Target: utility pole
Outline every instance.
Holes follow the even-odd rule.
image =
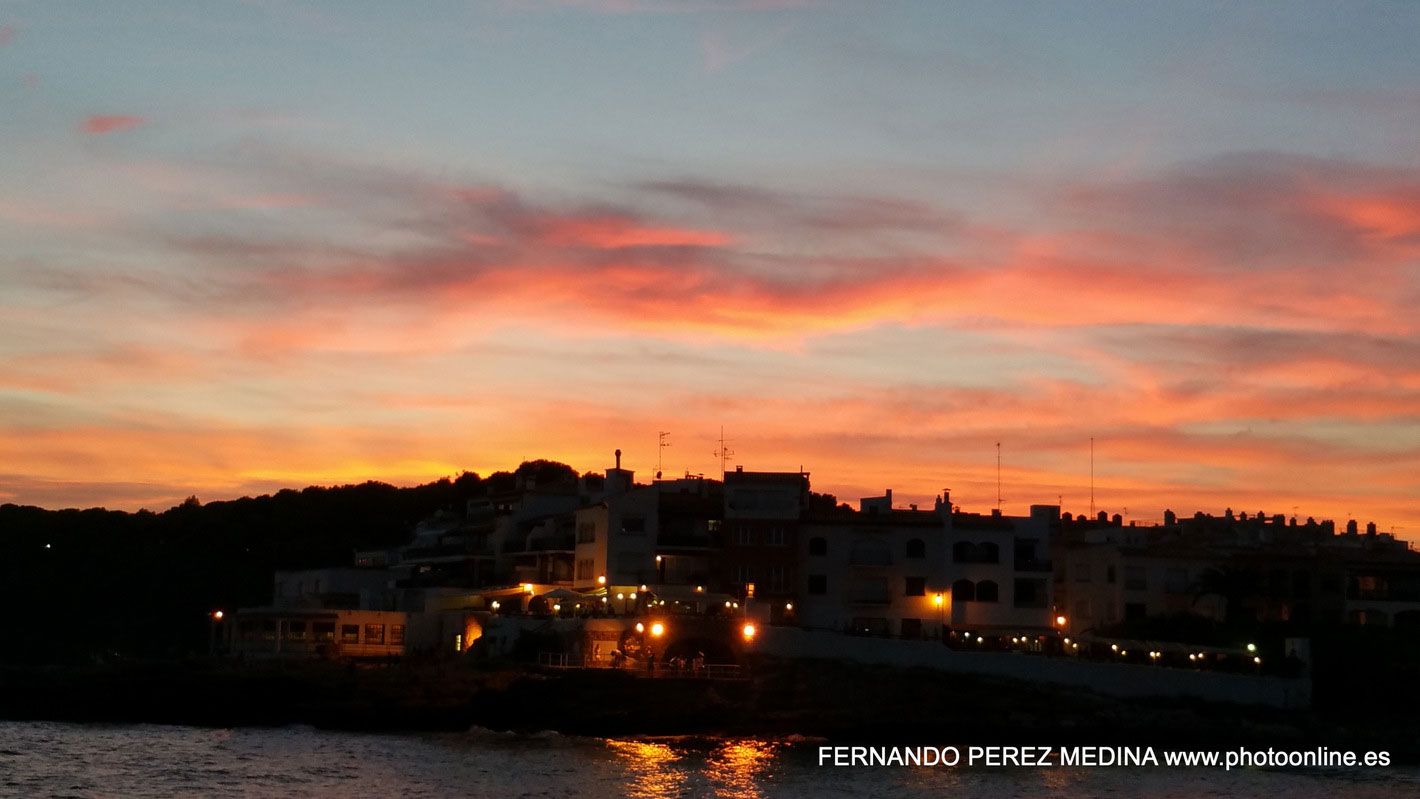
[[[1001,491],[1001,443],[996,441],[997,459],[997,485],[998,491],[996,511],[1000,512],[1002,502]]]
[[[1090,517],[1093,519],[1095,515],[1095,488],[1094,481],[1095,477],[1094,472],[1094,437],[1090,437]]]

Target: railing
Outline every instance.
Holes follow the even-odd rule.
[[[423,547],[414,547],[403,550],[400,555],[401,559],[406,561],[430,558],[453,557],[493,557],[492,551],[485,548],[475,548],[463,543]]]
[[[559,669],[614,669],[639,678],[670,679],[734,680],[746,678],[743,667],[736,664],[708,664],[697,669],[688,663],[683,667],[678,669],[662,661],[657,661],[652,669],[648,669],[645,660],[625,660],[620,667],[614,667],[609,657],[588,661],[584,656],[574,656],[563,653],[539,652],[537,662],[540,667]]]

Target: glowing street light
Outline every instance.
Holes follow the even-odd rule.
[[[212,614],[212,618],[217,621],[221,621],[224,617],[224,611],[220,610],[215,610]]]
[[[752,624],[745,624],[742,629],[743,638],[748,642],[753,640],[756,634],[756,627]]]
[[[651,627],[651,635],[654,637],[659,637],[664,633],[665,629],[663,624],[659,622],[654,622]]]
[[[600,575],[597,579],[599,585],[606,585],[606,575]]]
[[[494,600],[491,604],[491,609],[496,613],[499,609],[501,605],[498,601]]]
[[[1067,621],[1067,617],[1063,615],[1058,615],[1055,620],[1057,626],[1062,627],[1066,626]]]
[[[1246,648],[1249,653],[1255,653],[1257,650],[1255,643],[1248,643]]]
[[[644,633],[645,628],[643,623],[638,622],[635,627],[637,633]]]
[[[526,593],[530,595],[534,593],[534,584],[530,583],[523,584],[523,588]]]

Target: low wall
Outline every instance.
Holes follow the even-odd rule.
[[[930,668],[950,672],[993,676],[1081,688],[1113,697],[1170,697],[1295,709],[1308,707],[1312,696],[1310,679],[1264,677],[1153,666],[1088,662],[1020,653],[980,653],[956,651],[934,642],[855,637],[824,631],[811,631],[782,627],[767,627],[754,647],[762,653],[787,658],[813,658],[847,660],[861,663]]]

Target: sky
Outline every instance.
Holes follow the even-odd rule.
[[[1420,5],[1409,3],[893,3],[840,0],[493,0],[477,3],[83,3],[0,0],[0,503],[162,510],[194,494],[204,501],[372,479],[407,485],[541,457],[604,470],[618,447],[639,476],[719,473],[719,431],[745,470],[809,470],[813,487],[851,502],[892,488],[898,503],[927,502],[945,487],[968,512],[1060,503],[1068,511],[1107,510],[1144,524],[1175,513],[1241,511],[1360,521],[1420,541]]]

